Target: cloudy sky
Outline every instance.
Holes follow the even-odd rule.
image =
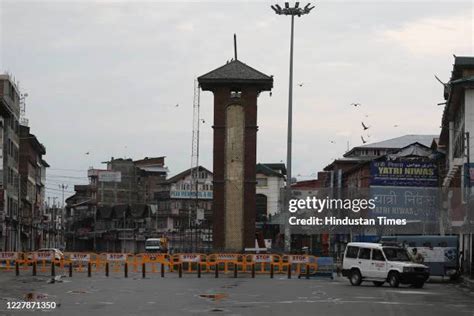
[[[238,33],[238,59],[275,78],[273,94],[261,93],[259,100],[258,162],[278,162],[286,160],[286,138],[290,18],[273,14],[268,1],[173,1],[17,1],[0,0],[0,72],[8,71],[19,81],[22,92],[27,92],[27,116],[32,131],[47,148],[47,160],[51,165],[48,178],[48,196],[58,195],[58,184],[69,184],[68,195],[75,183],[85,183],[88,166],[103,167],[102,162],[114,157],[139,158],[166,155],[171,176],[190,167],[192,117],[193,83],[196,77],[222,65],[233,56],[233,34]],[[294,82],[304,84],[294,88],[294,118],[293,173],[300,179],[306,179],[351,147],[361,144],[362,134],[370,143],[407,134],[438,134],[442,110],[436,103],[442,102],[442,86],[433,78],[436,73],[444,82],[449,79],[454,55],[473,55],[473,2],[437,1],[320,1],[311,14],[296,20]],[[212,94],[204,91],[201,95],[201,115],[206,121],[201,127],[201,164],[212,169]],[[367,133],[362,131],[361,120],[371,127]],[[355,109],[351,102],[359,102],[363,105]]]

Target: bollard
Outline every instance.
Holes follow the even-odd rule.
[[[237,278],[238,276],[238,269],[237,264],[234,264],[234,278]]]
[[[37,275],[37,265],[36,261],[33,262],[32,271],[32,275],[35,276]]]
[[[182,272],[183,268],[182,270],[183,267],[182,263],[180,263],[178,269],[179,278],[182,278]]]
[[[72,277],[73,271],[72,260],[69,264],[69,277]]]
[[[53,259],[51,262],[51,276],[55,277],[53,276],[55,276],[55,264]]]
[[[161,263],[161,277],[164,278],[165,276],[165,274],[164,263]]]
[[[87,270],[88,277],[91,277],[91,264],[92,263],[88,262],[88,272]]]
[[[251,277],[254,278],[255,278],[255,263],[252,264]]]
[[[107,278],[109,275],[109,262],[106,262],[105,267],[105,274]]]
[[[19,274],[19,265],[18,261],[15,261],[15,275],[18,276],[19,276],[20,272]]]
[[[310,275],[310,268],[308,263],[306,266],[306,279],[309,279]]]
[[[289,279],[291,279],[291,264],[288,264],[287,273],[288,280]]]
[[[272,262],[270,265],[270,278],[274,278],[274,266]]]
[[[197,270],[197,277],[200,278],[201,278],[201,263],[198,263]]]
[[[218,278],[219,276],[219,265],[217,262],[215,265],[215,278]]]
[[[124,277],[127,278],[128,278],[128,262],[125,262],[124,267]]]
[[[142,278],[146,278],[146,264],[144,263],[142,263]]]

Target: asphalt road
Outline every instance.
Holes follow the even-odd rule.
[[[402,316],[407,315],[474,315],[474,292],[456,284],[440,283],[427,283],[423,289],[416,289],[405,287],[395,289],[385,286],[377,288],[370,284],[354,287],[345,279],[339,277],[334,281],[324,278],[306,280],[294,278],[289,280],[279,275],[272,279],[267,276],[257,275],[257,279],[241,276],[237,279],[224,276],[217,279],[210,275],[204,275],[200,280],[193,275],[185,275],[181,280],[175,274],[160,278],[156,274],[146,279],[141,279],[140,275],[130,275],[127,280],[120,276],[93,276],[92,278],[76,275],[72,278],[62,278],[62,282],[47,284],[48,277],[15,276],[11,273],[0,272],[0,315],[31,315],[31,310],[13,311],[7,309],[7,302],[22,300],[28,295],[32,296],[41,295],[40,300],[56,302],[59,306],[48,314],[61,315],[204,315],[214,314],[237,315],[366,315]]]

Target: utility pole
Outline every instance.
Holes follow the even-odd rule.
[[[293,61],[294,39],[294,17],[296,16],[301,17],[302,15],[309,14],[314,7],[309,3],[303,8],[299,6],[299,2],[296,2],[294,7],[290,7],[288,2],[285,2],[285,8],[281,8],[278,4],[270,6],[277,15],[290,15],[291,17],[290,53],[289,72],[289,84],[288,107],[288,120],[287,143],[287,177],[285,195],[285,205],[287,208],[285,211],[285,226],[284,236],[285,240],[284,244],[286,253],[291,252],[291,230],[288,222],[289,210],[289,205],[291,197],[292,166],[292,114],[293,92]]]
[[[59,234],[60,236],[63,228],[63,221],[65,217],[65,201],[64,194],[66,189],[67,191],[68,185],[62,184],[58,186],[62,191],[62,198],[61,215],[61,224]]]

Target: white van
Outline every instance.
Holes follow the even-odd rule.
[[[342,275],[349,278],[351,284],[355,286],[359,285],[364,281],[372,281],[375,286],[381,286],[387,281],[391,287],[397,287],[401,284],[410,284],[418,288],[422,288],[424,284],[429,277],[429,268],[425,265],[413,263],[405,248],[374,243],[364,243],[352,242],[347,245],[344,255]]]

